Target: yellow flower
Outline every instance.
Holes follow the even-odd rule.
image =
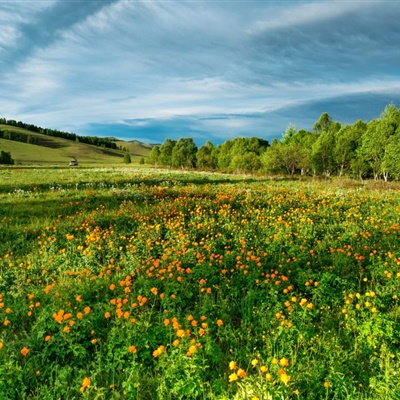
[[[252,366],[254,367],[258,364],[258,360],[257,359],[253,359],[251,362]]]
[[[238,368],[237,375],[237,376],[241,377],[245,377],[247,375],[245,371],[244,370],[240,368],[239,370]]]
[[[181,338],[185,336],[185,331],[183,329],[179,329],[176,333],[176,336]]]
[[[231,361],[229,364],[229,369],[231,370],[235,370],[237,367],[237,365],[235,361]]]
[[[289,362],[288,359],[286,359],[285,357],[281,359],[279,363],[281,367],[284,367],[289,366]]]
[[[281,369],[280,371],[279,369],[279,373],[280,379],[284,384],[287,384],[289,382],[290,378],[290,376],[286,374],[286,372],[285,371]]]
[[[263,373],[267,372],[268,370],[268,368],[267,367],[263,365],[263,366],[260,367],[260,371]]]
[[[195,345],[191,345],[188,350],[187,355],[190,356],[196,352],[197,351],[197,347]]]
[[[278,359],[274,358],[273,358],[271,362],[273,365],[274,365],[278,364]]]
[[[229,375],[229,382],[233,382],[237,380],[238,378],[237,374],[235,373],[231,373],[233,374]]]

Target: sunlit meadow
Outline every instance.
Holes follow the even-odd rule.
[[[362,183],[297,181],[126,168],[92,169],[10,169],[0,170],[0,399],[328,399],[400,399],[399,322],[400,253],[398,246],[400,223],[400,190],[392,186],[373,187]]]

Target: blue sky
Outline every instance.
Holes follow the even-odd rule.
[[[290,123],[308,130],[324,111],[338,121],[351,124],[358,119],[367,121],[377,118],[390,101],[400,107],[400,1],[311,1],[195,0],[191,1],[63,0],[0,1],[0,116],[46,127],[87,135],[112,136],[124,139],[160,143],[166,138],[193,137],[199,145],[210,139],[215,145],[235,136],[255,136],[267,139],[279,138]]]

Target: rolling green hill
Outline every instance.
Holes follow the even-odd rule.
[[[22,137],[32,136],[36,140],[37,144],[29,144],[18,141],[5,139],[0,138],[0,150],[10,152],[16,164],[29,165],[68,165],[70,160],[75,157],[78,161],[80,166],[95,166],[118,164],[123,164],[124,151],[100,147],[56,137],[44,135],[13,126],[4,125],[0,125],[0,130],[12,132]],[[136,141],[128,142],[117,140],[117,146],[128,148],[133,163],[139,163],[140,158],[146,158],[150,152],[151,146]]]

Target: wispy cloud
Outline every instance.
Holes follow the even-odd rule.
[[[397,49],[400,38],[400,27],[397,20],[400,13],[400,3],[376,1],[365,2],[351,1],[310,2],[302,1],[262,2],[249,0],[244,2],[173,1],[77,1],[55,0],[38,2],[26,2],[26,8],[15,2],[0,2],[0,22],[7,21],[0,33],[0,108],[5,116],[59,129],[75,130],[79,133],[102,134],[104,130],[113,127],[114,135],[145,137],[156,143],[169,132],[179,136],[190,132],[198,138],[215,137],[221,139],[239,134],[279,136],[290,122],[289,109],[295,120],[298,110],[320,110],[319,104],[324,104],[333,115],[340,108],[343,117],[350,118],[336,101],[354,98],[370,99],[378,107],[377,95],[390,101],[400,93],[400,54]],[[355,120],[364,109],[351,106]],[[374,115],[369,107],[372,119],[382,111],[377,109]]]

